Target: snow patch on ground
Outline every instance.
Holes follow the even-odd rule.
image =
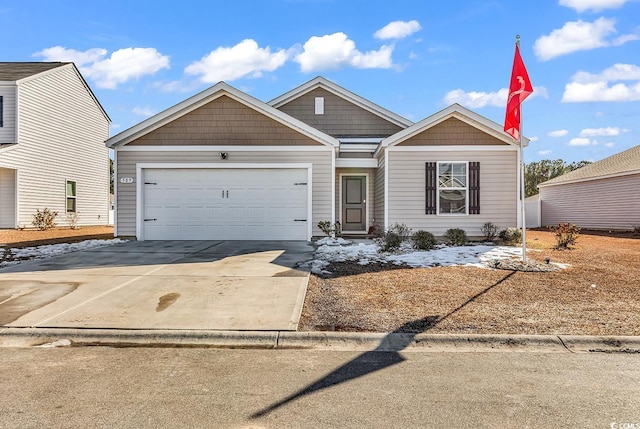
[[[65,243],[22,248],[11,248],[5,258],[12,260],[0,262],[0,268],[26,261],[26,260],[46,258],[66,253],[113,245],[126,242],[126,240],[116,238],[108,240],[87,240],[75,243]]]
[[[381,252],[380,246],[374,243],[364,243],[340,245],[323,239],[315,243],[319,245],[315,253],[315,259],[311,264],[311,271],[316,274],[330,274],[325,268],[332,262],[356,261],[359,265],[366,265],[372,263],[393,263],[399,265],[403,264],[416,268],[423,268],[441,266],[471,266],[487,268],[497,260],[519,258],[522,254],[522,248],[484,244],[461,246],[453,246],[439,245],[429,251],[417,251],[408,247],[403,247],[396,253]]]

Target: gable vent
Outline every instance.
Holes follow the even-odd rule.
[[[324,113],[324,97],[315,97],[315,114],[318,115],[323,115]]]

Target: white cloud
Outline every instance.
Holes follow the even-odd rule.
[[[155,114],[157,112],[149,106],[140,107],[138,106],[132,109],[132,113],[139,116],[149,117]]]
[[[375,38],[384,40],[389,39],[399,39],[404,38],[418,31],[422,28],[418,21],[414,20],[409,21],[395,21],[391,22],[382,28],[378,30],[373,34]]]
[[[534,51],[538,60],[544,61],[573,52],[615,45],[620,45],[630,41],[640,39],[640,36],[631,34],[621,36],[613,40],[607,40],[608,36],[616,34],[616,19],[609,19],[602,17],[593,22],[586,22],[581,20],[568,22],[560,29],[553,30],[549,35],[542,36],[535,41],[534,46]]]
[[[185,73],[200,76],[200,80],[205,83],[215,83],[221,81],[232,81],[246,76],[253,77],[261,77],[263,72],[271,72],[282,66],[289,56],[285,50],[271,51],[270,47],[260,48],[257,42],[251,39],[246,39],[231,47],[219,47],[212,51],[201,59],[185,67]]]
[[[391,57],[393,50],[393,46],[383,45],[378,51],[370,51],[363,53],[356,49],[355,42],[349,39],[345,33],[339,32],[330,35],[320,36],[313,36],[304,43],[302,52],[295,56],[294,61],[298,62],[303,72],[330,70],[335,70],[347,66],[358,68],[391,68],[393,65]]]
[[[548,133],[548,136],[551,137],[562,137],[567,135],[569,130],[563,129],[559,130],[555,130]]]
[[[588,138],[574,138],[569,141],[569,145],[572,146],[586,146],[594,144],[596,144],[596,142]]]
[[[32,55],[38,57],[43,57],[45,61],[74,61],[84,76],[94,81],[99,88],[116,89],[119,84],[148,75],[156,74],[161,69],[169,68],[169,57],[161,54],[154,48],[125,48],[113,52],[110,57],[106,57],[108,51],[100,48],[93,48],[83,52],[56,46],[38,52]]]
[[[621,7],[629,0],[559,0],[559,4],[573,9],[580,13],[589,10],[596,12],[601,11],[607,9],[616,9]]]
[[[531,142],[535,142],[539,140],[540,139],[536,136],[532,136],[534,137],[529,137],[529,141]]]
[[[449,105],[455,103],[463,105],[470,108],[481,108],[487,106],[491,106],[502,107],[506,106],[508,94],[508,88],[503,88],[494,92],[488,92],[474,91],[466,92],[461,89],[456,89],[451,91],[446,94],[443,100],[445,104]],[[534,87],[534,92],[528,97],[531,98],[538,96],[548,99],[548,93],[546,88],[542,86]]]
[[[572,78],[572,81],[565,85],[565,90],[562,98],[562,102],[590,102],[597,101],[620,102],[636,101],[640,100],[640,67],[632,64],[616,64],[597,74],[593,74],[582,71],[577,72]],[[633,81],[628,83],[618,82],[619,81]]]
[[[616,145],[612,142],[608,142],[604,144],[607,148],[610,148],[615,146]]]
[[[608,136],[619,136],[622,132],[626,132],[628,130],[622,130],[617,127],[607,127],[605,128],[589,128],[583,129],[580,133],[580,137],[587,137]]]
[[[552,153],[552,150],[548,149],[546,150],[544,150],[538,151],[538,155],[547,155]]]

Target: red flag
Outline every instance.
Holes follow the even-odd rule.
[[[520,111],[520,104],[534,91],[529,78],[527,71],[521,57],[518,44],[516,44],[515,53],[509,89],[504,127],[504,131],[510,135],[516,140],[520,140],[520,126],[521,122]]]

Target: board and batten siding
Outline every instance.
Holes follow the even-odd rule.
[[[3,112],[2,113],[3,125],[0,129],[0,144],[6,144],[15,143],[16,137],[15,133],[16,129],[16,86],[10,85],[12,86],[0,86],[0,96],[3,100],[2,105]],[[0,154],[0,165],[1,165],[3,156]]]
[[[16,228],[15,215],[15,170],[0,168],[0,228]]]
[[[492,222],[502,229],[517,225],[517,151],[468,150],[458,151],[396,151],[392,149],[387,152],[388,160],[388,224],[404,223],[414,231],[425,230],[442,237],[449,228],[462,228],[470,238],[482,236],[481,227],[486,222]],[[480,162],[480,215],[425,215],[425,192],[426,180],[425,163],[439,161],[458,162]]]
[[[640,173],[622,176],[598,179],[552,186],[544,186],[540,188],[542,226],[556,226],[560,223],[568,222],[582,228],[615,230],[631,230],[640,223]]]
[[[19,204],[17,226],[31,227],[34,213],[45,208],[58,212],[57,223],[63,227],[66,223],[66,180],[75,181],[77,186],[77,199],[78,225],[104,225],[108,224],[109,198],[109,153],[104,143],[109,135],[109,122],[76,72],[72,65],[60,67],[26,81],[20,83],[18,92],[19,102],[19,142],[14,148],[2,154],[0,166],[17,169]]]
[[[264,151],[237,151],[229,150],[229,160],[221,160],[218,151],[185,151],[164,151],[160,148],[156,151],[117,151],[117,181],[124,177],[134,178],[134,183],[128,184],[117,183],[117,199],[116,210],[117,228],[116,235],[123,237],[136,237],[136,172],[137,163],[187,163],[191,164],[206,163],[218,163],[223,169],[225,164],[255,164],[256,169],[261,164],[312,163],[312,236],[324,235],[317,227],[318,222],[331,219],[332,181],[332,150],[327,147],[319,147],[317,151]]]
[[[402,128],[322,88],[317,88],[279,107],[278,109],[307,124],[332,136],[358,136],[362,137],[369,136],[389,136],[401,130]],[[324,97],[324,114],[315,114],[315,97]]]

